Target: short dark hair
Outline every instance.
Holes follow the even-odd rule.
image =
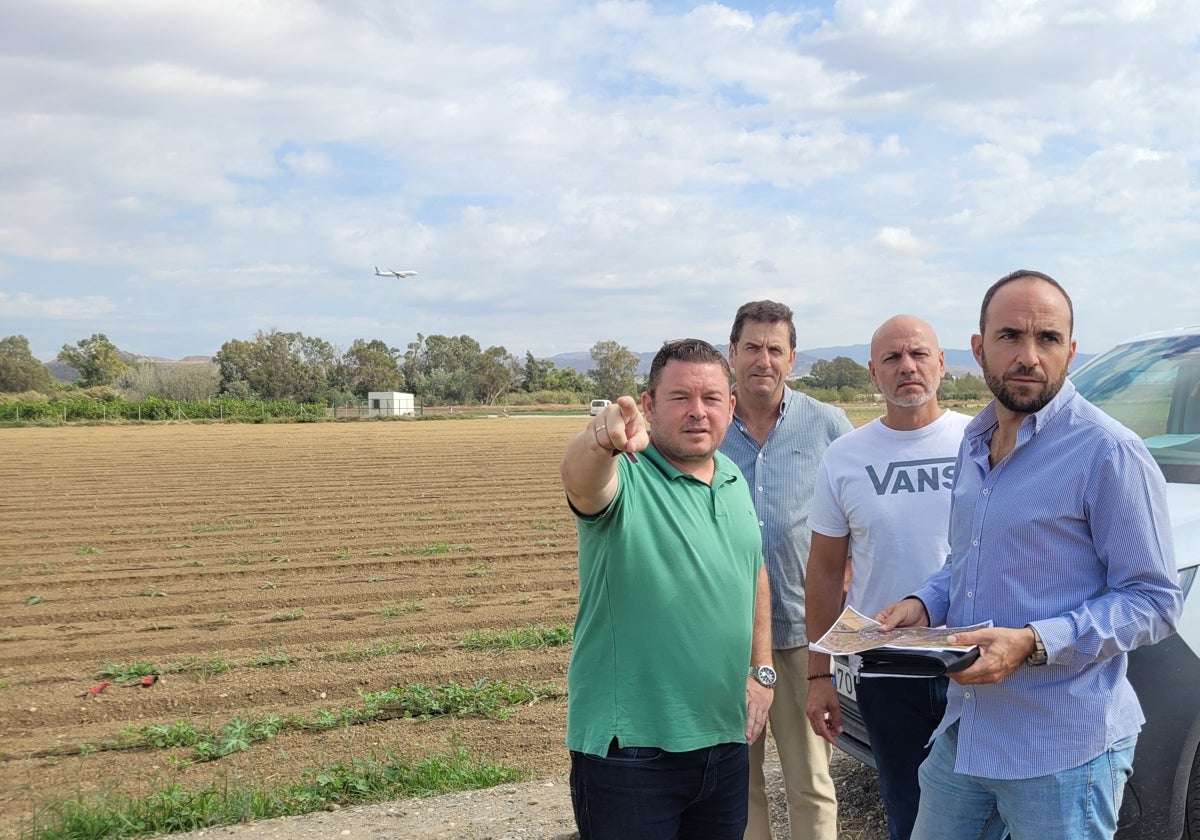
[[[1070,297],[1066,291],[1058,282],[1048,275],[1039,271],[1020,269],[1006,275],[994,283],[986,292],[981,306],[979,327],[981,336],[985,334],[985,328],[987,311],[993,298],[999,289],[1011,282],[1023,279],[1036,279],[1048,283],[1059,291],[1067,302],[1069,314],[1069,330],[1073,335],[1073,304]]]
[[[726,358],[712,345],[702,340],[689,338],[666,341],[652,360],[646,389],[652,399],[662,376],[662,372],[669,361],[674,360],[688,363],[707,364],[719,364],[724,371],[727,381],[732,382],[732,375]]]
[[[787,323],[789,330],[789,349],[795,349],[797,340],[792,310],[784,304],[768,300],[747,302],[738,309],[731,329],[730,342],[731,349],[736,347],[740,339],[746,321],[753,321],[771,323]]]

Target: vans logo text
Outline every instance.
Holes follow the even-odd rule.
[[[894,494],[903,492],[916,493],[928,491],[949,490],[953,484],[955,457],[896,462],[890,463],[881,479],[871,464],[866,467],[877,495]]]

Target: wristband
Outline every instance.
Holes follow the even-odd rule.
[[[833,674],[829,673],[820,673],[818,674],[813,674],[808,676],[807,679],[809,681],[820,679],[834,679]]]

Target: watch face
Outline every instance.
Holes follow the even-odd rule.
[[[754,671],[752,675],[761,684],[767,687],[774,686],[777,678],[775,670],[770,666],[758,666]]]

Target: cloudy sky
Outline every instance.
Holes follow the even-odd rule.
[[[543,357],[613,339],[640,353],[683,335],[725,342],[734,309],[747,300],[773,297],[796,309],[801,348],[866,342],[880,320],[903,311],[931,320],[946,347],[968,347],[983,289],[1014,267],[1054,274],[1075,297],[1080,351],[1091,352],[1139,332],[1200,323],[1200,195],[1196,167],[1200,154],[1200,5],[1191,0],[841,0],[837,2],[464,0],[40,0],[8,4],[0,32],[0,336],[24,334],[40,359],[97,332],[133,353],[171,358],[214,354],[225,341],[275,329],[320,337],[345,350],[358,337],[403,348],[419,334],[470,335],[482,344]],[[374,276],[374,266],[420,271],[405,281]]]

